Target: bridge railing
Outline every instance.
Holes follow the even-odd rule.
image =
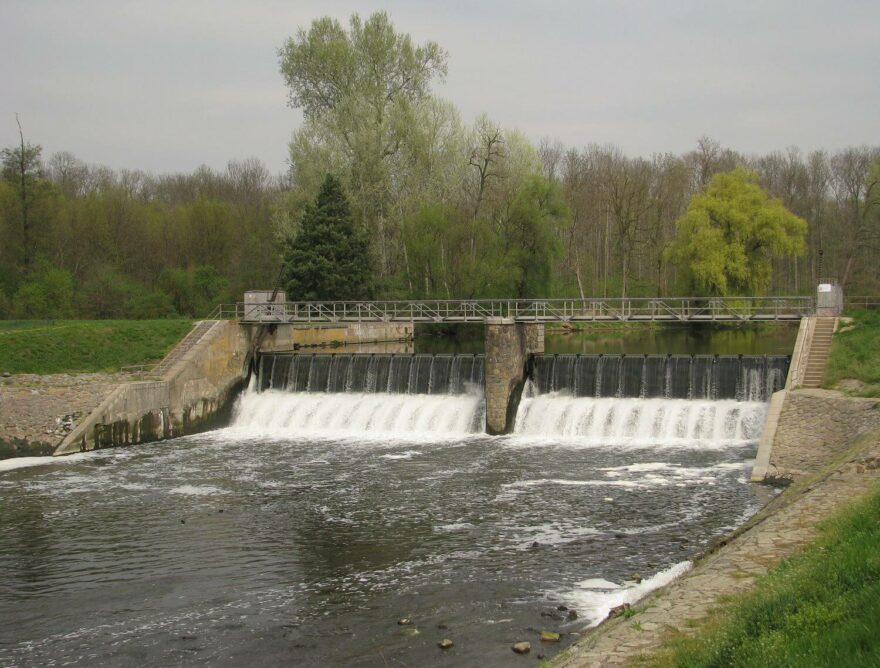
[[[319,324],[365,322],[482,322],[490,318],[510,318],[522,322],[633,321],[706,321],[789,320],[815,314],[815,299],[811,297],[762,297],[706,298],[685,297],[679,298],[553,299],[377,301],[290,302],[284,303],[237,303],[236,315],[242,322]]]
[[[857,310],[875,310],[880,309],[880,296],[844,296],[844,311]]]

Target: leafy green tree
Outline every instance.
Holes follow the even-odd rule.
[[[326,17],[314,21],[308,31],[300,29],[279,52],[281,71],[290,92],[289,104],[302,110],[306,121],[295,134],[290,146],[291,172],[295,187],[291,203],[294,207],[312,201],[325,173],[338,173],[350,195],[356,220],[371,232],[381,277],[390,271],[393,258],[392,242],[397,232],[392,221],[400,219],[395,210],[411,169],[411,159],[421,151],[426,129],[437,128],[431,117],[452,117],[452,112],[434,104],[429,91],[432,81],[446,75],[446,53],[433,41],[417,46],[406,33],[398,33],[385,12],[375,12],[364,21],[355,13],[350,19],[347,31],[334,19]]]
[[[570,214],[559,187],[541,176],[533,175],[527,179],[512,201],[504,228],[504,238],[507,249],[508,263],[516,270],[511,293],[518,298],[538,297],[550,294],[554,268],[563,253],[560,237],[570,220]]]
[[[355,300],[369,298],[371,272],[367,242],[364,235],[354,227],[348,202],[338,180],[334,176],[327,174],[314,205],[308,207],[304,214],[299,231],[295,238],[288,240],[285,255],[285,282],[288,299],[297,301],[308,300]]]
[[[36,193],[34,192],[35,186],[42,178],[42,165],[40,159],[42,147],[25,141],[19,122],[20,145],[0,149],[0,172],[4,181],[15,186],[17,193],[18,216],[23,269],[25,274],[30,272],[36,258],[35,243],[31,211]]]
[[[667,250],[669,259],[676,265],[688,290],[700,295],[755,295],[766,293],[770,287],[773,259],[782,256],[803,254],[807,222],[786,209],[780,200],[771,198],[759,187],[757,174],[739,167],[732,171],[715,174],[707,185],[704,192],[693,197],[685,214],[678,220],[676,237]]]
[[[13,298],[13,307],[15,315],[20,318],[67,318],[72,314],[73,289],[73,279],[70,273],[40,260],[31,276],[31,280],[20,285]]]
[[[179,317],[169,296],[160,290],[148,291],[139,288],[131,294],[126,304],[126,311],[127,317],[138,319],[154,319]]]

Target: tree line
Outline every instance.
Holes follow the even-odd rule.
[[[448,54],[436,43],[415,44],[380,11],[363,20],[355,14],[346,26],[326,17],[297,32],[278,52],[291,106],[303,110],[304,121],[289,141],[289,172],[275,176],[256,159],[233,162],[222,172],[202,167],[189,174],[159,175],[87,165],[66,151],[44,158],[41,148],[24,140],[3,150],[0,186],[0,317],[153,317],[205,315],[215,303],[237,301],[245,289],[275,287],[283,261],[316,268],[315,253],[331,239],[366,251],[363,259],[339,265],[358,266],[357,295],[382,298],[572,297],[657,296],[679,294],[811,294],[820,278],[836,277],[850,294],[878,292],[877,252],[880,245],[880,147],[855,147],[833,152],[789,150],[746,156],[703,136],[689,153],[630,157],[611,144],[570,147],[546,138],[536,143],[484,115],[466,124],[453,105],[431,92],[447,71]],[[332,174],[333,211],[344,211],[351,229],[342,236],[314,216],[328,206],[327,175]],[[300,272],[289,296],[346,297],[345,291],[325,294],[304,283]],[[352,281],[332,280],[333,262],[320,272],[324,285],[352,285]],[[293,279],[288,265],[284,283]]]
[[[31,318],[153,318],[206,315],[216,303],[240,301],[242,292],[254,286],[271,286],[280,269],[273,223],[273,206],[285,184],[256,159],[230,163],[223,173],[202,167],[189,174],[154,175],[139,171],[115,170],[87,165],[68,152],[57,153],[43,161],[40,147],[23,141],[21,145],[3,149],[0,185],[0,317]]]

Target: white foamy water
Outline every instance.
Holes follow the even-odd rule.
[[[753,443],[759,438],[766,412],[766,403],[756,402],[660,399],[585,398],[552,393],[522,398],[517,415],[514,433],[518,436],[573,439],[587,444],[618,445],[723,447],[731,445]]]
[[[87,453],[77,453],[61,457],[46,456],[30,457],[17,457],[4,460],[0,460],[0,473],[18,469],[44,465],[63,463],[72,463],[78,461],[84,457]]]
[[[621,585],[599,578],[588,579],[577,583],[574,590],[564,593],[563,597],[577,608],[581,618],[587,620],[590,627],[595,626],[605,619],[612,608],[624,604],[633,605],[653,591],[668,584],[681,576],[691,569],[692,565],[691,561],[682,561],[638,583],[630,582]]]
[[[241,397],[232,426],[236,430],[243,429],[255,434],[283,437],[296,434],[325,435],[339,434],[456,435],[483,432],[483,398],[477,395],[418,395],[375,393],[321,393],[265,391],[260,393],[248,391]]]
[[[193,496],[204,496],[222,493],[222,490],[218,489],[217,487],[204,485],[205,486],[184,485],[169,489],[169,493]]]

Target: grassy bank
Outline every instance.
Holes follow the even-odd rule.
[[[869,497],[820,524],[820,536],[814,543],[761,578],[752,592],[734,600],[714,614],[695,637],[674,639],[664,650],[646,661],[647,666],[830,666],[880,665],[880,489],[876,489]]]
[[[192,328],[189,320],[72,321],[0,321],[0,372],[47,374],[53,373],[115,371],[124,365],[138,364],[162,358],[173,345]]]
[[[849,393],[861,396],[880,397],[880,319],[880,311],[862,311],[851,314],[854,320],[850,325],[843,324],[840,330],[834,337],[832,349],[823,384],[825,388],[845,389]],[[839,383],[848,379],[859,381],[850,387],[836,388]]]

